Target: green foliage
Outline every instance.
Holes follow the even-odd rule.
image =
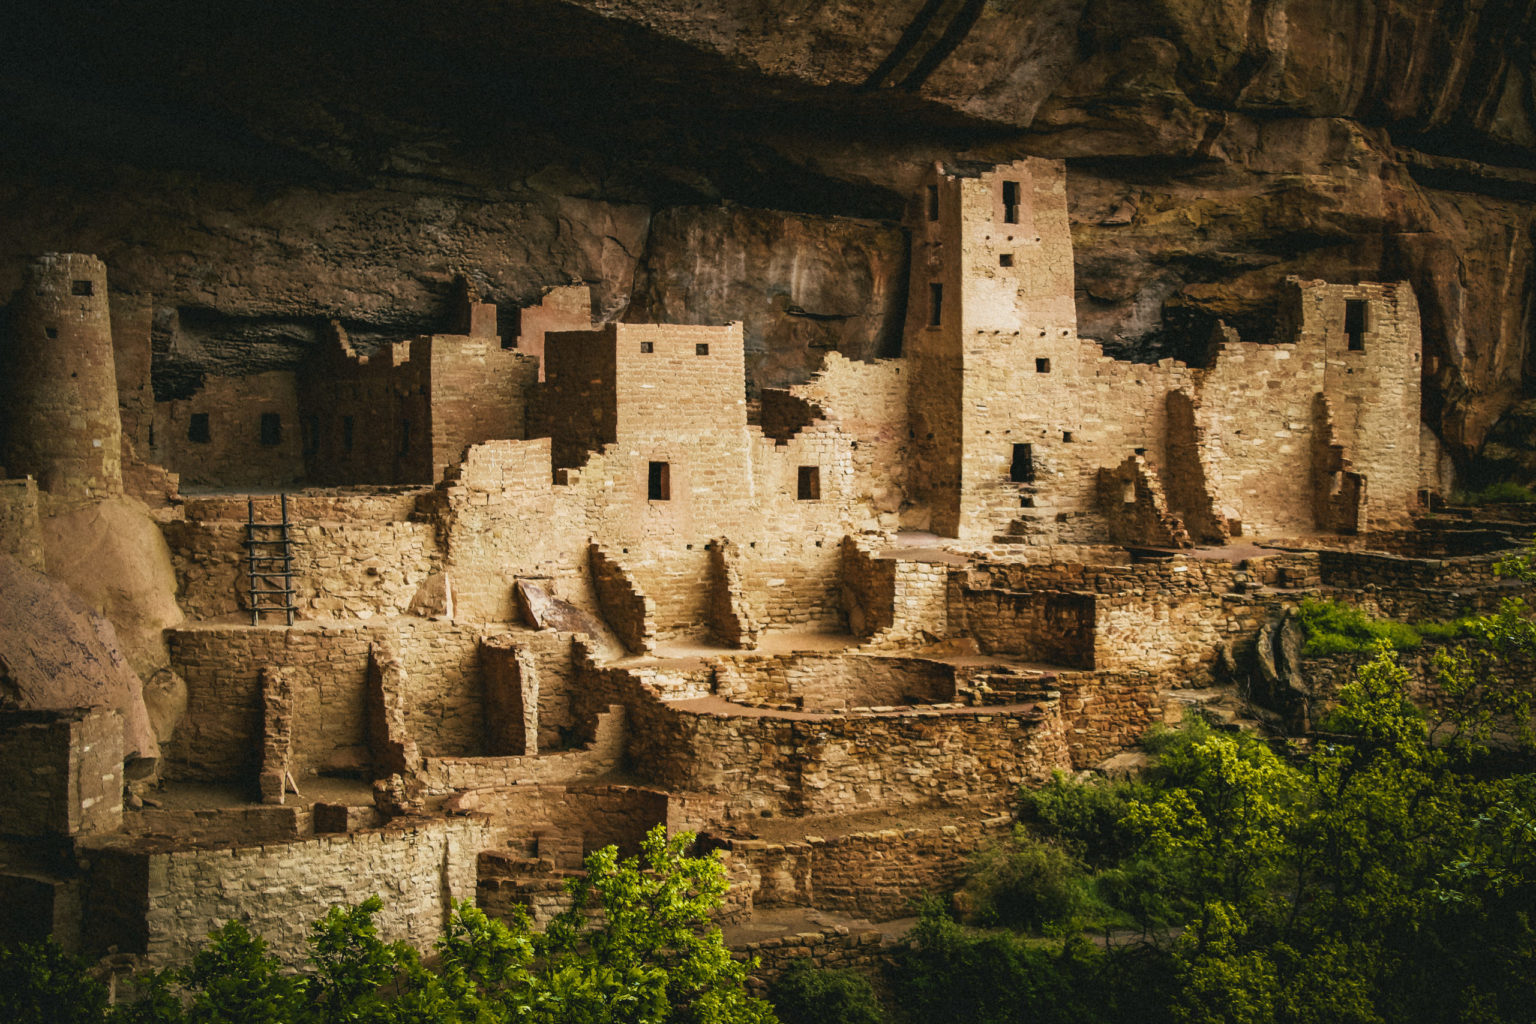
[[[1052,839],[1075,857],[1092,866],[1101,866],[1118,862],[1136,847],[1136,836],[1122,824],[1128,801],[1144,798],[1149,790],[1140,782],[1096,780],[1085,784],[1077,783],[1061,772],[1056,772],[1048,783],[1035,790],[1025,789],[1020,795],[1020,818],[1036,833]]]
[[[893,978],[912,1019],[1000,1022],[1047,1020],[1283,1024],[1480,1021],[1492,1024],[1530,1024],[1536,1012],[1536,774],[1506,774],[1488,755],[1493,743],[1531,742],[1529,689],[1499,681],[1492,672],[1536,651],[1536,634],[1525,606],[1508,601],[1499,612],[1446,627],[1477,637],[1477,645],[1436,652],[1439,694],[1429,713],[1408,700],[1409,678],[1382,637],[1361,629],[1354,639],[1372,639],[1374,655],[1339,692],[1336,707],[1308,756],[1282,755],[1253,737],[1217,732],[1201,721],[1148,735],[1156,763],[1135,786],[1058,779],[1023,800],[1023,820],[1076,862],[1092,898],[1142,928],[1107,932],[1107,949],[1068,956],[1078,937],[1054,947],[1014,935],[969,933],[930,908],[911,935],[915,946]],[[1505,568],[1507,574],[1536,583],[1536,562],[1526,555]]]
[[[800,959],[792,962],[769,989],[768,998],[783,1024],[882,1024],[885,1018],[869,980],[858,972],[836,969],[818,969],[809,960]]]
[[[459,903],[436,947],[437,965],[429,968],[412,947],[381,940],[374,918],[383,905],[375,896],[354,907],[334,907],[311,929],[303,974],[284,964],[238,920],[218,928],[186,968],[153,973],[140,982],[140,1000],[105,1012],[106,990],[86,977],[82,965],[48,945],[0,952],[0,1020],[45,1024],[459,1024],[774,1024],[770,1004],[745,994],[746,965],[732,959],[710,917],[726,889],[723,869],[717,858],[687,856],[694,837],[686,833],[670,839],[660,825],[643,840],[641,857],[621,860],[612,846],[587,857],[587,878],[567,884],[574,906],[537,933],[524,913],[509,924],[493,921],[473,906]]]
[[[1536,500],[1536,492],[1529,487],[1510,481],[1500,481],[1476,491],[1455,491],[1450,498],[1451,504],[1467,506],[1508,503],[1528,503]]]
[[[1304,654],[1316,656],[1345,653],[1371,653],[1384,641],[1397,650],[1416,649],[1422,641],[1422,635],[1414,626],[1390,620],[1375,619],[1356,608],[1330,600],[1307,599],[1302,602],[1298,610],[1298,618],[1306,639]]]
[[[23,943],[12,947],[0,946],[0,1019],[11,1024],[87,1024],[101,1021],[107,1001],[106,988],[88,977],[85,963],[65,952],[51,938],[39,943]]]
[[[1016,828],[1010,837],[985,847],[974,859],[963,891],[969,920],[980,925],[1001,925],[1035,931],[1055,931],[1076,929],[1096,907],[1083,865],[1058,843],[1035,837],[1023,828]]]

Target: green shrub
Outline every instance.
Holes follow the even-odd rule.
[[[769,989],[768,998],[783,1024],[880,1024],[885,1018],[869,980],[855,971],[834,969],[818,969],[807,959],[796,959]]]
[[[106,1009],[107,995],[106,988],[87,976],[85,962],[67,953],[50,938],[42,942],[21,944],[9,948],[0,946],[0,1019],[10,1024],[99,1024]]]
[[[1391,620],[1372,618],[1359,609],[1333,601],[1308,599],[1302,602],[1298,611],[1298,618],[1306,638],[1304,654],[1314,656],[1348,653],[1373,653],[1382,641],[1399,650],[1417,649],[1423,639],[1415,626]]]
[[[1020,795],[1020,816],[1034,832],[1053,840],[1093,867],[1117,861],[1130,851],[1135,842],[1135,836],[1121,824],[1129,800],[1144,797],[1146,787],[1138,782],[1097,780],[1080,783],[1057,771],[1049,783],[1038,789],[1022,791]]]
[[[998,925],[1035,931],[1075,927],[1094,909],[1083,865],[1059,844],[1031,835],[1024,827],[1016,827],[1012,835],[983,849],[975,857],[962,893],[968,919],[979,925]]]

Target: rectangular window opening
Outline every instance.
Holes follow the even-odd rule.
[[[320,420],[319,415],[310,415],[307,419],[305,424],[304,447],[306,454],[312,455],[318,452],[320,444],[319,440]]]
[[[821,496],[820,491],[820,466],[800,466],[798,470],[797,493],[797,500],[819,500]]]
[[[999,267],[1010,267],[1014,266],[1014,257],[1012,253],[1004,253],[999,255]]]
[[[1002,190],[1004,210],[1004,223],[1019,224],[1020,188],[1020,182],[1004,181],[1002,185]]]
[[[1348,340],[1348,351],[1364,351],[1364,333],[1369,329],[1368,316],[1368,303],[1363,300],[1345,300],[1345,330]]]
[[[205,413],[192,413],[189,419],[187,437],[190,442],[197,443],[210,443],[211,437],[209,414]]]
[[[1035,369],[1037,373],[1047,373],[1051,372],[1051,364],[1049,358],[1036,358],[1035,363]]]
[[[399,454],[404,455],[409,452],[411,444],[411,423],[409,419],[403,419],[400,421],[399,450]]]
[[[267,446],[275,446],[281,443],[281,419],[279,413],[265,412],[260,415],[259,435],[261,444]]]
[[[1074,438],[1072,431],[1063,431],[1062,437],[1063,443],[1072,443]]]
[[[342,445],[344,453],[351,453],[353,449],[354,433],[354,418],[351,416],[344,416],[342,422]]]
[[[644,341],[640,343],[640,352],[643,354],[650,354],[654,352],[654,343],[652,342]]]
[[[58,328],[49,326],[51,327],[45,327],[45,336],[50,339],[57,339],[58,335]]]
[[[649,463],[648,480],[648,500],[655,501],[665,501],[670,500],[670,465],[666,462],[653,461]]]
[[[1017,483],[1029,483],[1035,481],[1035,469],[1031,443],[1015,443],[1012,447],[1012,459],[1010,469],[1010,481]]]
[[[87,279],[72,281],[72,294],[76,296],[89,296],[93,295],[93,281]]]
[[[929,314],[928,326],[941,326],[942,320],[943,285],[939,283],[930,283],[929,289],[930,293]]]
[[[939,190],[937,185],[929,185],[927,188],[927,219],[930,221],[937,221],[940,219],[939,208]]]
[[[703,356],[709,355],[709,343],[697,343],[695,347],[696,355]]]

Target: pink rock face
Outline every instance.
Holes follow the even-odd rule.
[[[125,756],[130,757],[158,757],[159,749],[146,712],[141,681],[129,666],[110,622],[88,609],[67,587],[11,558],[0,555],[0,703],[26,710],[61,709],[80,707],[113,707],[123,715]]]

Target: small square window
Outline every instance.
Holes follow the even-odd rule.
[[[697,343],[695,347],[696,355],[703,356],[709,355],[709,344],[705,343]]]
[[[1035,368],[1037,373],[1049,373],[1051,370],[1050,358],[1036,358],[1035,363]]]
[[[190,442],[197,443],[210,443],[211,437],[209,414],[205,413],[192,413],[189,419],[187,437]]]
[[[55,327],[45,327],[45,336],[50,339],[57,339],[58,335],[58,329]]]
[[[259,431],[260,443],[265,446],[275,446],[281,443],[281,419],[279,413],[265,412],[260,415],[260,426]]]
[[[1014,266],[1014,257],[1012,253],[1004,253],[999,255],[999,267],[1010,267]]]
[[[72,294],[76,296],[91,296],[93,293],[93,281],[87,279],[72,281]]]
[[[652,342],[644,341],[640,343],[640,352],[643,354],[650,354],[654,352],[654,343]]]
[[[648,476],[648,500],[655,501],[665,501],[670,500],[670,464],[666,462],[651,461],[649,465]]]
[[[1063,431],[1062,437],[1063,443],[1069,443],[1073,442],[1073,433],[1070,431]]]
[[[797,500],[820,500],[820,471],[819,466],[801,466],[798,470],[797,493]]]

